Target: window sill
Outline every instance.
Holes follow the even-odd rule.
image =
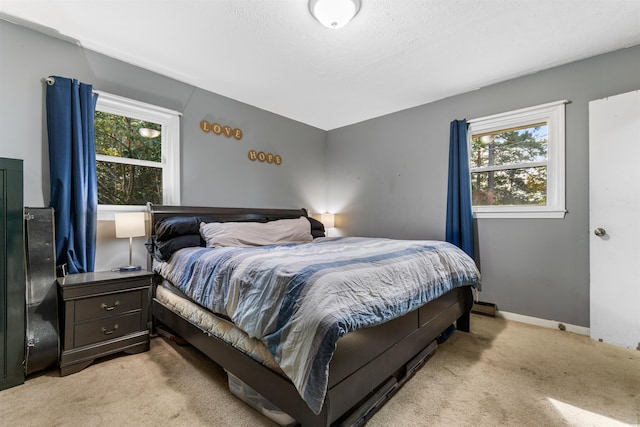
[[[474,218],[479,219],[491,219],[489,218],[498,219],[564,219],[567,210],[547,210],[543,211],[539,210],[511,210],[509,211],[481,211],[483,212],[473,211]]]
[[[138,212],[142,211],[146,213],[147,209],[146,205],[98,205],[97,220],[100,221],[115,221],[115,213],[124,212]]]

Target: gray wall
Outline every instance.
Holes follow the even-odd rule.
[[[483,289],[479,300],[496,303],[501,310],[589,327],[588,101],[640,89],[640,45],[563,66],[329,132],[327,142],[327,176],[330,199],[329,210],[342,213],[336,221],[342,232],[351,235],[385,236],[395,238],[424,238],[443,239],[445,235],[449,124],[454,119],[471,119],[563,99],[571,100],[566,109],[566,199],[568,213],[564,219],[484,219],[476,221],[479,261],[483,277]]]
[[[340,213],[336,220],[340,234],[414,238],[444,239],[449,122],[454,119],[470,119],[562,99],[570,99],[566,114],[566,193],[568,213],[564,219],[518,220],[483,219],[477,222],[479,260],[483,275],[482,301],[496,302],[501,310],[583,326],[589,326],[588,191],[588,101],[640,88],[640,47],[634,47],[571,64],[332,131],[328,133],[86,50],[82,47],[0,20],[0,157],[25,159],[25,205],[42,206],[49,202],[49,188],[43,78],[54,73],[94,84],[94,88],[183,112],[182,131],[182,204],[260,207],[307,207],[318,212],[326,210]],[[97,270],[120,265],[127,243],[115,240],[111,221],[100,221]],[[240,142],[202,133],[197,125],[203,118],[243,129],[244,137]],[[283,155],[282,166],[254,163],[245,158],[249,148]],[[144,251],[138,250],[133,261],[144,262]]]
[[[225,97],[220,96],[88,50],[71,41],[65,41],[0,20],[0,128],[2,132],[0,143],[0,157],[24,159],[25,206],[48,206],[50,189],[46,127],[44,78],[50,75],[70,77],[93,85],[95,89],[182,112],[181,189],[182,205],[209,205],[214,206],[308,208],[317,212],[326,210],[326,196],[324,182],[324,159],[326,132]],[[127,263],[128,240],[114,238],[113,221],[99,221],[96,270],[108,269]],[[204,119],[241,129],[245,135],[239,140],[202,132],[198,124]],[[247,153],[251,149],[282,155],[283,163],[278,165],[249,161]],[[145,265],[146,259],[142,239],[136,239],[134,262]]]

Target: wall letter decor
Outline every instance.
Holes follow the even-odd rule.
[[[233,128],[227,125],[223,126],[217,123],[211,123],[206,120],[202,120],[200,123],[200,129],[206,133],[211,132],[217,135],[221,135],[222,134],[228,138],[233,137],[238,140],[242,139],[243,133],[241,129],[237,128]]]
[[[275,155],[271,153],[265,153],[261,151],[251,150],[248,153],[248,157],[252,162],[257,160],[261,162],[265,162],[272,164],[280,165],[282,162],[282,157],[279,155]]]

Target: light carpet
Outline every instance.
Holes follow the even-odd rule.
[[[593,341],[587,337],[560,330],[553,330],[502,319],[472,315],[471,333],[456,332],[394,397],[366,425],[370,427],[409,426],[618,426],[640,425],[640,352]],[[134,355],[118,355],[100,360],[81,372],[61,378],[57,369],[34,375],[22,385],[0,392],[0,426],[271,426],[276,425],[230,393],[224,371],[190,346],[181,347],[158,337],[151,340],[151,351]]]

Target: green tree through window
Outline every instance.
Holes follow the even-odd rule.
[[[148,202],[159,204],[163,202],[162,169],[160,163],[162,158],[161,145],[161,125],[120,115],[97,111],[94,119],[97,162],[98,194],[98,203],[102,205],[144,205]]]
[[[472,136],[470,160],[473,206],[497,205],[547,205],[547,170],[548,150],[547,125],[543,123],[529,126],[519,129],[512,129],[492,132]]]

